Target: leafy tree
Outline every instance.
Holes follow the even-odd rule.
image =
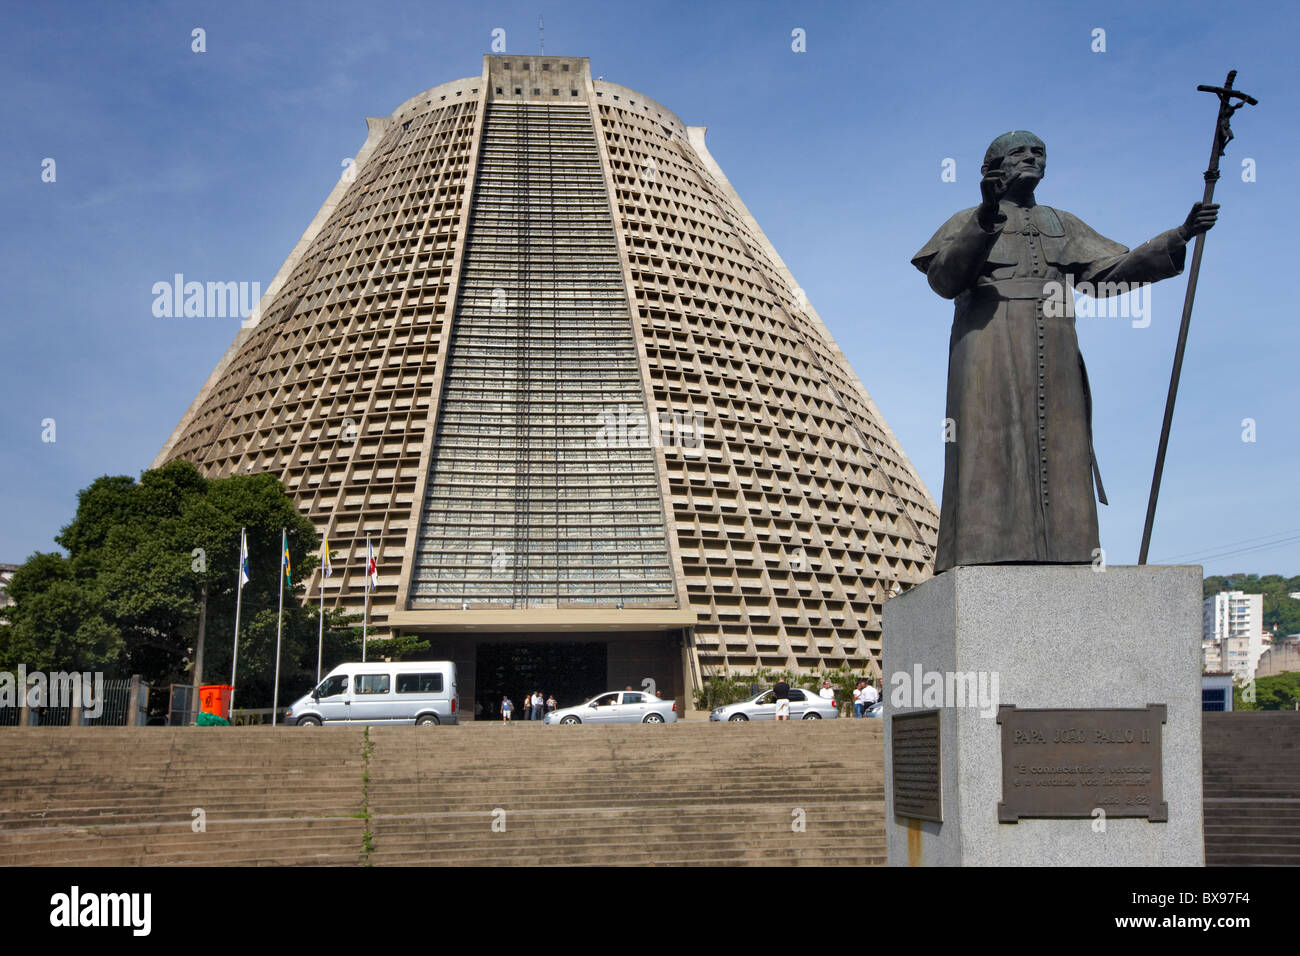
[[[11,626],[0,630],[0,668],[13,670],[20,661],[30,669],[103,670],[108,677],[139,674],[154,686],[194,682],[193,659],[200,613],[206,595],[205,660],[200,682],[228,683],[232,653],[240,527],[247,527],[251,579],[242,592],[237,706],[267,707],[272,700],[282,527],[287,530],[291,569],[284,596],[280,699],[283,704],[308,689],[315,679],[318,608],[301,603],[305,586],[317,564],[318,538],[312,522],[298,513],[279,480],[265,473],[207,480],[189,462],[175,461],[142,474],[138,482],[124,476],[104,476],[80,493],[76,515],[55,539],[69,554],[35,554],[15,572],[9,592],[16,604],[6,611]],[[326,612],[325,661],[328,666],[360,655],[360,631],[345,614]]]
[[[431,645],[427,638],[407,634],[381,639],[370,639],[367,643],[366,653],[369,660],[382,660],[400,661],[425,659]]]
[[[96,587],[75,580],[71,563],[59,553],[36,553],[14,573],[7,593],[18,604],[3,611],[11,626],[0,628],[0,669],[14,671],[21,662],[31,671],[71,670],[86,671],[113,671],[124,647],[119,630],[104,616],[102,592]]]
[[[1300,672],[1284,672],[1276,675],[1255,679],[1254,702],[1243,700],[1242,695],[1244,688],[1240,686],[1234,687],[1234,710],[1293,710],[1300,699]]]

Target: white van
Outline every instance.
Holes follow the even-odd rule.
[[[449,661],[389,663],[385,662],[340,664],[313,691],[291,704],[284,721],[289,725],[304,726],[377,724],[382,725],[414,724],[431,726],[458,723],[459,700],[455,664]]]

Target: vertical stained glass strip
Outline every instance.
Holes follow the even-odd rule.
[[[488,106],[460,288],[410,589],[411,606],[452,605],[519,607],[572,606],[676,606],[660,488],[646,425],[646,403],[602,169],[588,109],[584,106],[495,103]]]

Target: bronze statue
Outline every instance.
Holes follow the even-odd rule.
[[[1107,503],[1092,443],[1090,390],[1075,330],[1071,293],[1064,290],[1064,308],[1053,308],[1052,291],[1085,281],[1102,295],[1114,295],[1182,272],[1187,242],[1216,223],[1218,205],[1196,202],[1184,223],[1131,250],[1098,234],[1073,214],[1035,203],[1034,191],[1045,172],[1045,144],[1032,133],[1015,130],[992,141],[981,169],[982,204],[953,215],[912,260],[938,294],[957,301],[950,343],[944,485],[935,573],[960,565],[1011,563],[1093,563],[1100,552],[1095,497]]]

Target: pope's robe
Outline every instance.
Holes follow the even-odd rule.
[[[972,207],[951,217],[912,260],[939,295],[956,301],[950,342],[944,482],[935,573],[957,566],[1005,563],[1092,563],[1100,546],[1094,484],[1101,503],[1107,503],[1092,443],[1091,396],[1075,328],[1071,283],[1148,283],[1182,273],[1186,245],[1175,228],[1132,250],[1101,236],[1072,214],[1040,205],[1025,207],[1003,200],[999,210],[1006,220],[985,233]]]

